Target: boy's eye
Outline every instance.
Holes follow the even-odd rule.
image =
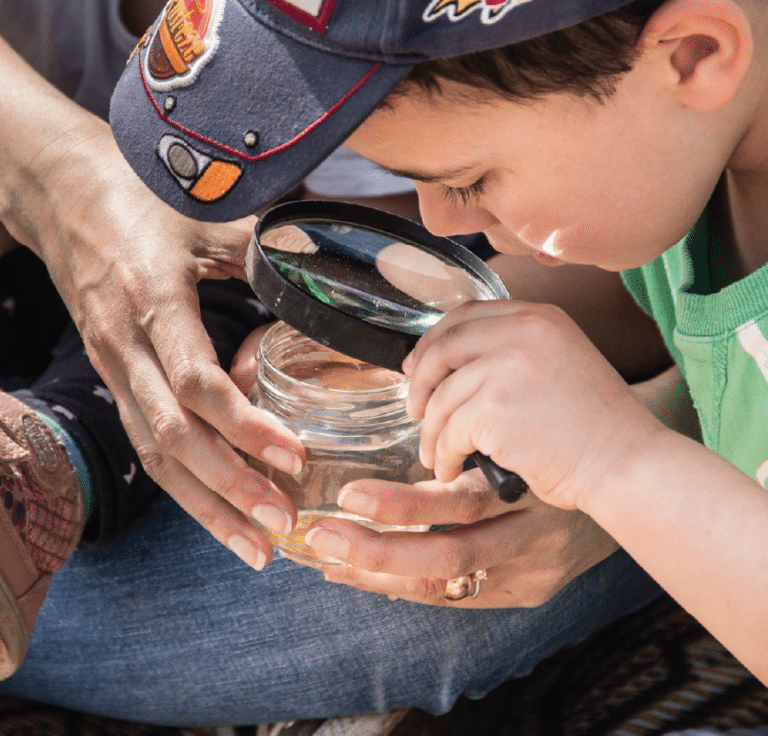
[[[485,188],[485,179],[482,177],[471,185],[464,187],[453,187],[443,184],[440,185],[443,196],[453,204],[460,203],[465,206],[475,203],[483,193]]]

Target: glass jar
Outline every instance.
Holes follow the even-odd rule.
[[[308,462],[300,473],[293,475],[275,469],[253,458],[248,458],[249,464],[271,480],[292,499],[298,510],[298,523],[290,535],[277,535],[254,523],[276,547],[296,557],[330,562],[304,543],[304,536],[309,526],[324,515],[350,519],[377,530],[397,529],[424,531],[427,527],[397,527],[385,525],[343,511],[337,504],[338,491],[349,481],[362,478],[379,478],[411,484],[433,476],[421,465],[418,455],[420,423],[410,418],[404,409],[409,383],[404,375],[351,358],[314,341],[280,321],[267,331],[259,347],[257,376],[250,397],[252,403],[272,414],[297,434],[306,450]]]

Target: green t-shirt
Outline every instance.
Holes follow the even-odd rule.
[[[679,243],[645,266],[623,272],[624,281],[638,302],[657,322],[667,345],[686,378],[700,419],[705,444],[766,487],[768,476],[768,320],[768,264],[745,278],[722,287],[728,280],[729,265],[716,245],[717,237],[709,212],[705,212],[693,230]]]

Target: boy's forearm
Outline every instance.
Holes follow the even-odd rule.
[[[765,656],[768,647],[768,492],[728,462],[695,441],[674,432],[662,430],[623,467],[617,468],[608,483],[599,483],[582,508],[643,566],[682,606],[698,619],[764,683],[768,683],[768,663]]]

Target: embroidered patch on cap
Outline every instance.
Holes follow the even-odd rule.
[[[508,12],[516,7],[532,1],[533,0],[431,0],[423,15],[424,22],[430,22],[444,15],[452,22],[461,21],[474,11],[480,11],[480,17],[483,24],[491,24],[497,22]]]
[[[336,0],[267,0],[273,6],[298,22],[321,34],[326,32],[332,15]]]
[[[188,195],[198,201],[208,203],[219,200],[231,190],[240,178],[243,170],[240,164],[234,161],[215,158],[201,152],[189,144],[186,140],[171,134],[164,134],[159,141],[155,150],[171,175]]]
[[[155,90],[164,91],[191,84],[205,65],[209,62],[219,45],[217,30],[222,16],[226,0],[170,0],[149,44],[146,59],[148,84]]]

